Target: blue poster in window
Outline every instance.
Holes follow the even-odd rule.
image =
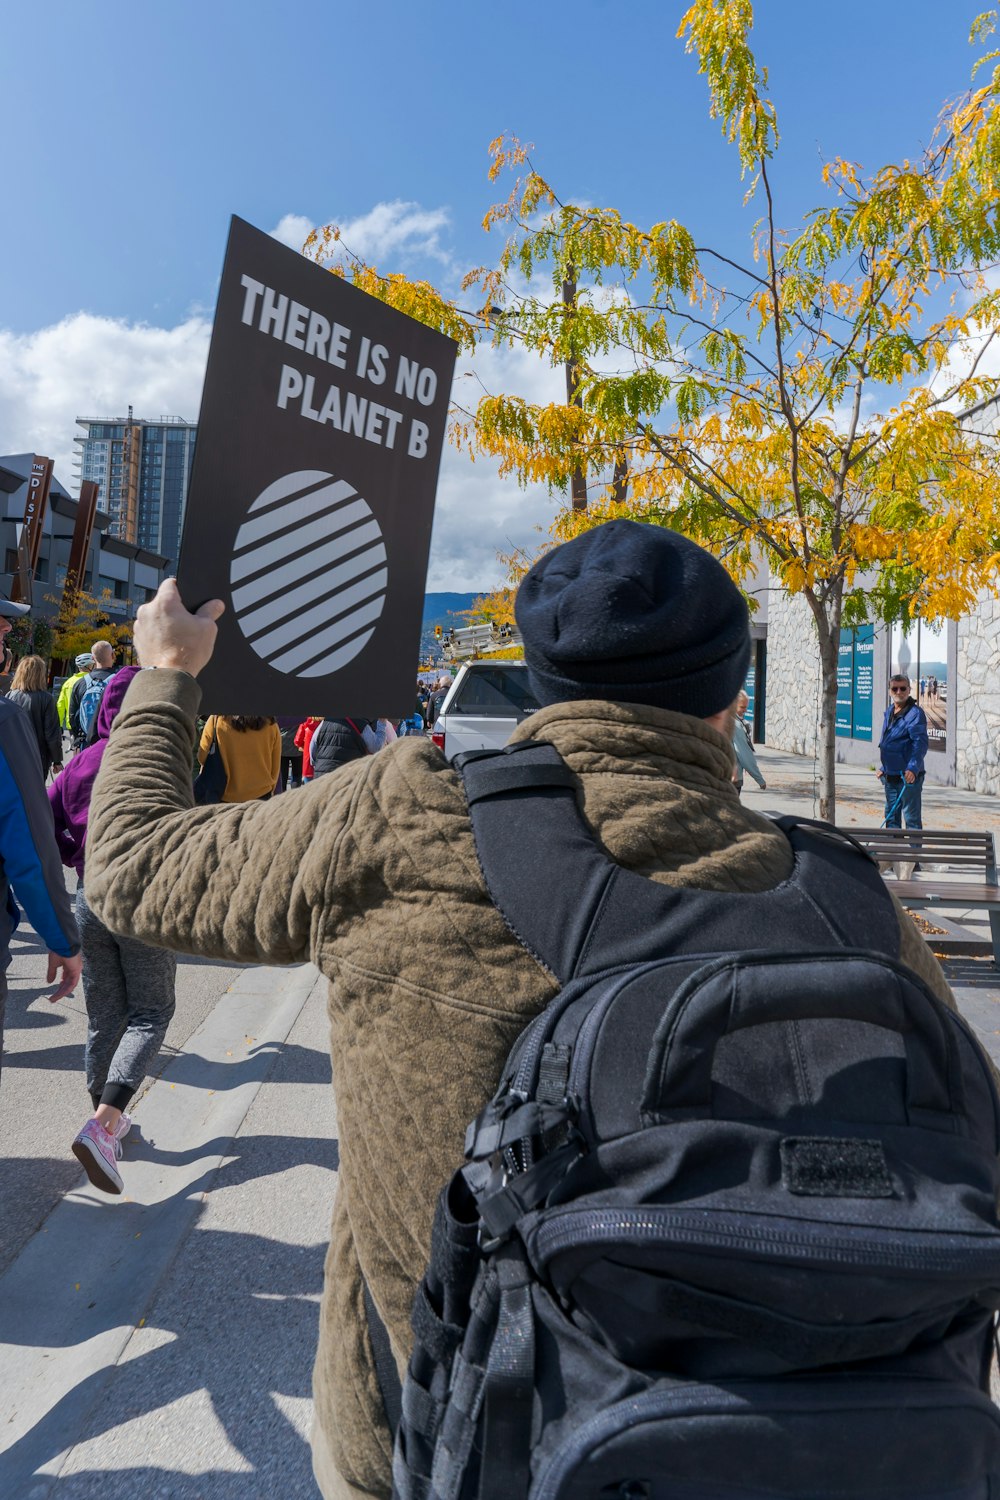
[[[854,650],[852,630],[842,629],[840,635],[837,675],[837,694],[835,730],[838,737],[850,737],[852,733],[853,654]]]
[[[871,740],[873,727],[873,686],[874,626],[867,625],[858,628],[854,633],[853,684],[853,738]]]
[[[756,642],[754,642],[751,658],[743,686],[749,700],[748,706],[745,713],[745,720],[752,728],[755,724],[756,652]]]

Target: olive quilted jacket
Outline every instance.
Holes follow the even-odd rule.
[[[478,868],[460,780],[428,738],[404,737],[382,754],[357,760],[294,794],[250,805],[192,807],[190,771],[199,689],[185,673],[160,670],[136,676],[110,739],[91,807],[85,894],[101,920],[114,930],[186,953],[272,965],[312,960],[330,980],[331,1044],[340,1136],[340,1168],[315,1370],[314,1467],[326,1500],[389,1495],[391,1451],[363,1315],[362,1271],[403,1372],[409,1351],[409,1308],[426,1259],[435,1194],[460,1160],[465,1127],[495,1087],[506,1053],[522,1027],[555,992],[552,977],[517,944],[489,900]],[[732,747],[725,738],[700,720],[650,707],[575,701],[542,709],[514,734],[553,742],[579,778],[583,811],[612,857],[630,869],[668,883],[744,892],[771,888],[791,872],[789,845],[765,819],[742,806],[732,783]],[[940,969],[908,918],[901,914],[902,957],[952,1004]]]

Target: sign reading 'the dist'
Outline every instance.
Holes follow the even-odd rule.
[[[181,595],[191,609],[214,596],[226,603],[213,660],[200,676],[205,713],[399,717],[411,712],[434,502],[455,358],[453,341],[388,307],[235,217],[231,226],[208,362],[178,572]]]

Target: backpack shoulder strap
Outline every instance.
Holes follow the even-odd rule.
[[[846,946],[897,955],[900,938],[898,919],[890,895],[881,876],[877,862],[848,831],[821,820],[786,815],[771,819],[790,841],[795,859],[794,880],[800,891]]]
[[[571,977],[616,867],[603,853],[576,808],[576,780],[553,745],[536,742],[525,742],[495,750],[464,752],[451,762],[463,778],[479,861],[489,894],[517,939],[563,984]]]
[[[576,779],[552,745],[526,741],[500,750],[466,752],[453,761],[465,784],[477,854],[488,892],[518,941],[563,984],[576,975],[668,955],[728,953],[765,948],[825,949],[840,946],[898,956],[900,931],[895,909],[875,864],[851,838],[830,825],[793,818],[775,820],[792,847],[795,867],[785,883],[760,892],[736,893],[661,884],[618,866],[603,849],[576,805]]]

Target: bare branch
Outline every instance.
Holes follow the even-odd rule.
[[[765,548],[784,558],[793,555],[774,540],[763,528],[761,521],[751,513],[746,514],[725,498],[720,485],[731,493],[740,504],[746,504],[743,496],[713,471],[705,459],[687,449],[669,449],[652,429],[647,429],[645,433],[647,440],[658,450],[665,461],[736,522],[754,534]],[[716,484],[709,484],[691,465],[692,461],[700,463],[716,480]]]
[[[786,385],[782,344],[782,310],[777,281],[776,250],[773,197],[766,168],[766,160],[762,157],[760,161],[760,172],[767,199],[769,284],[772,302],[772,317],[775,341],[779,395],[782,408],[791,438],[791,483],[802,536],[803,562],[809,563],[809,541],[801,499],[799,478],[798,428]]]

